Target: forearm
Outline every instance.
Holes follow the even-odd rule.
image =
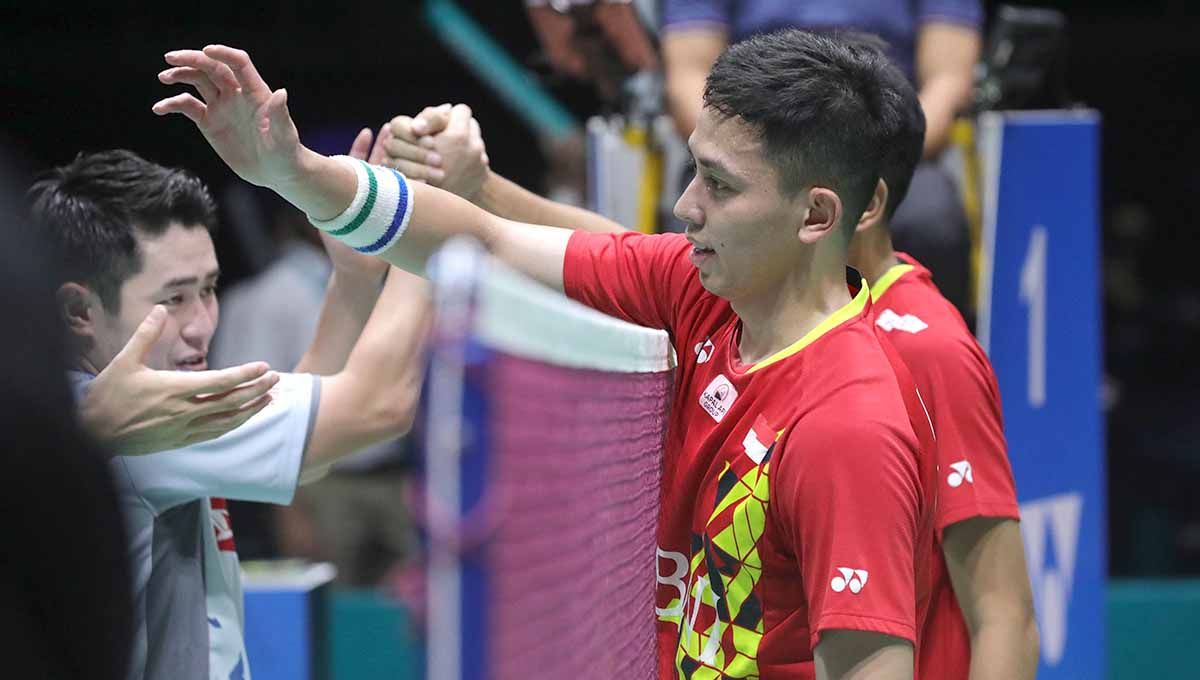
[[[618,233],[628,230],[621,225],[592,211],[548,200],[493,172],[489,171],[476,200],[483,209],[502,217],[520,222],[547,225],[560,225],[575,230],[597,233]]]
[[[936,156],[947,146],[954,121],[959,111],[963,110],[970,96],[971,88],[970,82],[953,74],[948,74],[931,79],[921,87],[919,96],[926,119],[926,132],[922,156],[927,159]]]
[[[946,146],[955,117],[969,106],[973,85],[973,72],[981,47],[980,36],[975,29],[954,24],[933,22],[923,26],[918,35],[916,49],[916,72],[919,96],[926,117],[925,158],[933,157]]]
[[[703,95],[707,77],[713,63],[729,43],[725,29],[713,27],[668,31],[662,41],[663,60],[666,73],[665,88],[668,106],[677,131],[684,140],[692,134],[703,106]]]
[[[469,236],[481,242],[486,249],[518,270],[548,286],[561,291],[563,258],[569,234],[565,229],[532,225],[500,218],[453,194],[427,184],[412,182],[407,184],[411,209],[406,230],[387,249],[375,254],[394,266],[418,275],[424,275],[426,261],[432,253],[446,241],[457,236]],[[303,163],[297,179],[271,187],[281,196],[314,218],[327,219],[339,215],[350,206],[357,191],[357,178],[352,168],[343,162],[315,154]],[[330,216],[331,206],[338,206],[338,212]]]
[[[325,379],[317,422],[305,461],[306,470],[320,469],[364,447],[402,435],[411,427],[422,377],[424,344],[431,313],[428,284],[417,277],[394,269],[389,272],[382,292],[343,369],[336,375]]]
[[[971,634],[971,651],[970,680],[1033,680],[1036,674],[1039,646],[1035,619],[1031,616],[991,622],[980,626]]]
[[[697,71],[690,71],[673,77],[666,87],[668,109],[677,132],[684,140],[688,139],[695,128],[701,111],[703,107],[703,96],[705,81],[708,74]]]
[[[307,351],[295,368],[296,372],[329,375],[336,374],[344,368],[348,358],[370,317],[378,299],[382,282],[335,271],[330,278],[314,339]]]

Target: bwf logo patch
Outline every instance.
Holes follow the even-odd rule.
[[[699,402],[702,407],[717,423],[721,422],[729,410],[738,395],[737,391],[729,380],[724,375],[718,375],[701,394]]]

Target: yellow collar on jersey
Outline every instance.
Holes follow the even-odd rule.
[[[887,290],[901,277],[905,274],[914,269],[913,265],[905,263],[901,263],[892,266],[870,289],[871,297],[873,301],[878,301]]]
[[[867,282],[863,278],[858,294],[848,303],[833,313],[801,338],[789,346],[752,366],[746,373],[753,373],[782,360],[799,352],[825,334],[848,320],[861,314],[866,305],[870,292]]]

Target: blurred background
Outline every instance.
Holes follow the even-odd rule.
[[[280,238],[287,226],[252,233],[239,224],[279,224],[275,205],[231,175],[184,118],[156,119],[149,107],[164,94],[156,79],[165,50],[221,42],[248,50],[270,85],[289,88],[289,105],[304,138],[328,153],[343,153],[356,131],[443,102],[468,103],[482,126],[493,169],[535,191],[583,191],[569,153],[564,158],[445,42],[416,0],[330,5],[296,2],[149,3],[114,0],[100,5],[5,4],[0,10],[2,140],[28,174],[70,160],[77,152],[126,147],[160,163],[188,167],[211,186],[224,213],[217,243],[225,291],[263,271],[271,263],[251,257],[247,239]],[[1200,39],[1200,12],[1185,0],[1140,0],[1136,2],[1044,0],[1036,5],[1060,11],[1065,19],[1065,43],[1051,103],[1091,107],[1102,114],[1101,169],[1104,404],[1107,419],[1108,573],[1114,583],[1152,587],[1140,580],[1200,578],[1200,361],[1200,279],[1191,274],[1200,249],[1200,125]],[[546,90],[580,127],[592,115],[625,109],[590,85],[552,70],[520,2],[464,0],[456,4]],[[330,557],[312,533],[315,514],[289,518],[243,504],[233,510],[243,560],[288,555]],[[409,561],[404,537],[380,536],[376,560],[346,586],[375,589]],[[402,488],[411,456],[402,443],[353,475],[382,470]],[[362,609],[354,617],[387,616],[359,589],[336,606]],[[991,29],[1000,2],[983,2]]]

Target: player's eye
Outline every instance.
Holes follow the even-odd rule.
[[[182,304],[184,300],[183,294],[176,294],[158,302],[160,304],[167,306],[177,306]]]

